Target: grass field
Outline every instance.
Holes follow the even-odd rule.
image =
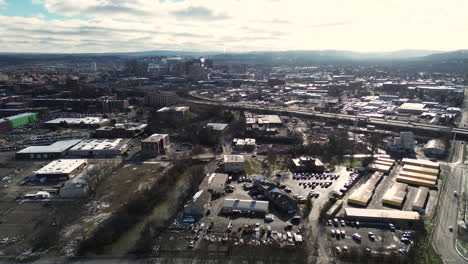
[[[263,171],[262,165],[260,161],[252,159],[248,159],[245,163],[245,170],[247,175],[261,174]]]

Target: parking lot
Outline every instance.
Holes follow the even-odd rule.
[[[413,235],[412,231],[406,230],[401,230],[396,226],[392,226],[388,223],[386,224],[348,221],[342,218],[329,219],[326,225],[326,240],[329,246],[335,254],[346,254],[347,251],[357,251],[366,254],[396,254],[404,255],[408,252],[412,242]]]

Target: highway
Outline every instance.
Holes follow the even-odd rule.
[[[324,119],[331,119],[345,123],[352,124],[359,118],[359,116],[336,113],[326,113],[309,111],[309,112],[296,108],[295,110],[277,106],[255,105],[243,102],[239,102],[235,103],[231,102],[223,102],[201,97],[192,92],[190,100],[187,98],[183,100],[187,103],[217,106],[221,106],[228,109],[267,113],[313,119],[315,118]],[[367,118],[365,123],[384,129],[410,130],[416,133],[429,133],[434,136],[440,135],[448,133],[454,135],[461,139],[468,139],[468,128],[453,128],[445,126],[420,123],[415,123],[403,121],[391,120],[387,120],[376,118]]]
[[[459,199],[461,199],[454,196],[454,191],[461,194],[462,177],[463,177],[465,168],[463,164],[463,153],[464,143],[457,141],[454,147],[454,161],[443,166],[443,169],[447,172],[444,184],[440,191],[440,194],[436,221],[436,225],[433,236],[433,242],[444,263],[462,263],[466,262],[465,259],[460,256],[455,249],[455,243],[457,228],[457,219],[459,207]],[[453,232],[449,232],[449,226],[454,228]]]
[[[463,179],[466,169],[464,165],[464,150],[465,146],[464,142],[456,141],[453,147],[452,162],[447,164],[445,168],[448,172],[443,187],[440,191],[441,193],[439,199],[438,209],[435,230],[433,234],[433,241],[437,251],[441,256],[444,263],[464,263],[468,262],[463,257],[459,255],[455,248],[458,227],[457,225],[459,206],[459,199],[462,199],[454,196],[454,191],[457,191],[459,195],[463,193],[462,187]],[[465,95],[464,106],[460,126],[464,127],[468,126],[468,95],[465,90]],[[449,226],[453,226],[454,230],[453,232],[448,231]]]

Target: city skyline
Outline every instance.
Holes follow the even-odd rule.
[[[452,51],[466,48],[468,27],[464,21],[463,11],[468,9],[468,3],[459,0],[439,1],[408,1],[396,0],[377,3],[369,0],[346,1],[340,0],[326,1],[280,1],[270,0],[244,1],[226,1],[204,0],[197,1],[97,0],[80,1],[72,0],[0,0],[0,32],[3,36],[1,52],[67,53],[96,52],[130,52],[154,50],[172,50],[234,52],[294,50],[346,50],[362,52],[384,52],[402,50],[423,50]]]

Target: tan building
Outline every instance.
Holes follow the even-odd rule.
[[[154,134],[149,137],[141,141],[141,150],[143,155],[147,157],[152,157],[165,153],[170,143],[169,142],[169,135],[167,134]]]

